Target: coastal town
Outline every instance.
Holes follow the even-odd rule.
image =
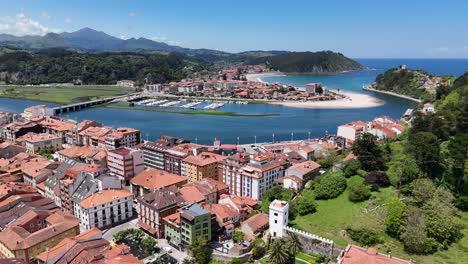
[[[355,245],[339,246],[331,240],[288,226],[290,207],[288,201],[270,199],[272,191],[286,190],[295,195],[300,194],[310,180],[329,171],[341,168],[350,160],[357,159],[351,151],[352,143],[364,133],[371,133],[380,140],[392,138],[404,132],[406,128],[399,121],[383,116],[370,121],[357,121],[338,126],[336,135],[328,134],[320,138],[295,141],[253,143],[245,145],[224,144],[218,140],[209,145],[196,144],[185,139],[163,135],[155,141],[143,140],[139,130],[126,127],[113,128],[92,120],[73,121],[54,116],[48,107],[39,105],[26,108],[22,114],[0,112],[0,253],[3,258],[16,259],[21,263],[179,263],[198,257],[196,246],[207,245],[212,259],[226,262],[237,260],[244,262],[264,257],[266,244],[273,238],[298,238],[307,253],[344,264],[363,259],[388,263],[410,263],[404,260]],[[331,165],[323,166],[317,161],[331,156],[338,157]],[[435,111],[428,105],[424,111]]]

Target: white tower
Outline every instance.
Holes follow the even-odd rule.
[[[288,225],[289,209],[289,204],[285,201],[275,200],[270,204],[269,209],[269,225],[270,235],[273,237],[283,237],[284,234],[283,227]]]

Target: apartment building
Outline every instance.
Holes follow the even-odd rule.
[[[221,162],[222,172],[222,182],[229,186],[229,193],[237,195],[242,195],[242,188],[241,181],[242,177],[241,175],[242,171],[241,168],[246,165],[247,165],[250,159],[249,155],[246,153],[236,153],[236,154],[229,156]]]
[[[166,171],[155,169],[146,169],[133,178],[130,183],[131,190],[135,197],[138,197],[145,194],[164,188],[173,186],[179,188],[183,186],[187,182],[186,178]]]
[[[148,193],[137,198],[137,204],[138,220],[137,224],[146,231],[159,238],[164,238],[164,224],[162,220],[165,217],[176,213],[178,209],[188,204],[187,203],[182,196],[176,186],[166,188]]]
[[[143,151],[129,148],[118,148],[120,149],[110,150],[107,153],[107,164],[111,174],[116,176],[120,178],[127,186],[131,179],[138,174],[144,170],[144,164]]]
[[[136,129],[130,128],[117,128],[117,129],[108,134],[104,137],[105,140],[105,144],[106,148],[111,149],[117,149],[123,147],[130,147],[128,148],[134,147],[139,144],[141,143],[141,138],[140,131]]]
[[[206,146],[199,145],[190,143],[185,143],[178,145],[174,146],[166,150],[164,158],[165,162],[165,170],[175,174],[182,175],[182,160],[191,155],[195,156],[202,152],[207,150]]]
[[[27,152],[32,153],[37,153],[42,151],[44,152],[51,153],[62,149],[62,138],[59,136],[46,133],[37,134],[35,133],[27,133],[16,140],[17,142],[25,147]]]
[[[186,247],[190,246],[196,237],[202,237],[208,241],[212,239],[211,230],[211,213],[198,204],[192,204],[180,209],[180,212],[170,215],[164,218],[165,224],[165,236],[169,243],[177,247]]]
[[[260,200],[265,194],[273,185],[275,180],[283,176],[284,172],[283,168],[280,163],[274,160],[271,160],[268,156],[258,155],[251,159],[248,165],[242,167],[241,180],[240,178],[241,186],[241,196],[245,196],[250,197],[256,200]]]
[[[211,178],[217,180],[222,179],[220,176],[222,172],[220,164],[226,157],[221,155],[209,152],[203,152],[196,156],[189,156],[182,161],[182,176],[186,177],[190,183],[191,182],[198,181],[204,178]]]
[[[28,263],[33,263],[37,255],[56,245],[63,239],[67,237],[73,237],[79,234],[79,220],[70,214],[65,212],[58,211],[51,213],[47,211],[37,210],[32,210],[17,219],[0,232],[0,253],[5,258],[14,258],[22,260]]]
[[[133,216],[133,195],[130,191],[122,189],[116,190],[103,190],[88,197],[83,200],[78,204],[75,204],[75,214],[80,218],[80,228],[86,230],[96,227],[99,228],[106,228],[125,221]]]

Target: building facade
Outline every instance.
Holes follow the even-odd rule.
[[[108,151],[107,156],[107,162],[111,175],[114,175],[118,177],[128,185],[130,180],[135,176],[144,170],[144,164],[143,153],[141,150],[137,150],[128,148],[121,148],[117,149]]]
[[[133,217],[133,194],[127,190],[122,189],[118,190],[104,190],[94,194],[81,201],[79,204],[75,204],[75,214],[80,218],[80,228],[84,230],[88,230],[95,227],[102,228],[109,227],[128,220]]]

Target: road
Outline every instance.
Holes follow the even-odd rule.
[[[182,263],[183,260],[188,257],[187,253],[180,251],[168,244],[167,240],[163,239],[157,239],[158,245],[161,249],[162,250],[166,247],[170,247],[172,248],[172,252],[169,254],[180,263]]]

